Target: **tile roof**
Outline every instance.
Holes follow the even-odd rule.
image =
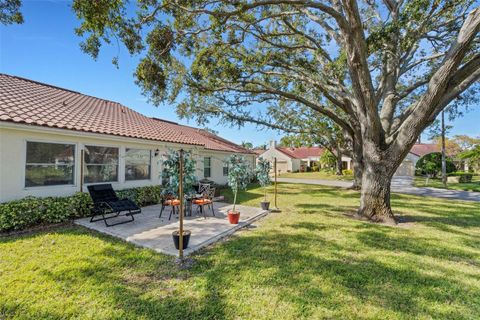
[[[200,129],[177,124],[169,121],[147,117],[119,103],[82,94],[78,92],[10,75],[0,74],[0,121],[4,121],[48,127],[128,137],[158,141],[203,146],[207,149],[231,152],[252,153],[247,149]]]
[[[302,159],[310,157],[314,157],[319,156],[324,152],[324,148],[318,147],[303,147],[293,148],[277,147],[277,149],[291,158]]]
[[[439,146],[436,144],[431,144],[417,143],[411,148],[410,153],[414,154],[420,157],[421,157],[427,154],[435,152],[439,152],[441,151]]]
[[[309,157],[313,157],[320,156],[324,152],[324,148],[320,147],[303,147],[295,148],[277,147],[276,149],[285,154],[291,158],[300,159],[305,159]],[[409,152],[421,157],[427,154],[435,152],[440,152],[440,147],[436,144],[420,144],[416,143]],[[262,153],[266,151],[264,149]]]
[[[264,152],[268,150],[269,149],[254,149],[252,150],[255,154],[260,155],[264,153]]]

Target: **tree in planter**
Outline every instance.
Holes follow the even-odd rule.
[[[165,156],[163,162],[162,181],[167,181],[167,185],[162,189],[162,194],[171,194],[176,197],[178,197],[179,184],[180,157],[179,159],[180,153],[175,150],[170,150]],[[195,173],[196,167],[196,163],[192,156],[189,152],[184,152],[184,158],[183,162],[184,166],[183,177],[183,187],[185,194],[193,193],[193,186],[196,182],[197,178]]]
[[[231,189],[234,196],[233,203],[232,213],[236,214],[236,205],[237,195],[239,190],[245,190],[249,182],[250,178],[250,168],[249,164],[244,157],[240,155],[233,154],[227,158],[226,163],[228,167],[228,184]]]
[[[267,187],[271,184],[270,173],[270,172],[272,168],[271,163],[267,160],[261,157],[258,160],[255,171],[257,179],[260,185],[264,190],[264,203],[267,203]],[[265,209],[269,209],[267,205]]]
[[[480,55],[478,36],[480,25],[480,8],[477,1],[396,0],[278,1],[217,0],[138,2],[136,15],[127,14],[127,1],[115,1],[99,4],[86,0],[75,0],[72,6],[81,22],[76,34],[86,37],[81,48],[96,59],[102,44],[116,39],[124,44],[131,54],[142,54],[135,76],[144,93],[156,104],[182,97],[176,111],[183,117],[196,117],[197,121],[205,123],[214,116],[241,125],[247,121],[275,128],[274,114],[293,114],[299,108],[310,108],[315,116],[326,116],[339,126],[351,142],[356,175],[362,173],[361,199],[358,214],[375,221],[395,222],[389,201],[391,178],[421,133],[448,104],[476,87],[480,78]]]

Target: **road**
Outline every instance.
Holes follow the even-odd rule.
[[[480,201],[480,192],[463,191],[442,189],[427,187],[417,187],[413,186],[413,177],[393,177],[391,187],[392,192],[399,193],[448,199],[471,201]],[[306,184],[320,185],[345,188],[348,188],[352,186],[352,182],[350,181],[331,180],[319,179],[309,179],[287,178],[277,178],[278,182]]]

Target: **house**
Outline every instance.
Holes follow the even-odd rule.
[[[287,172],[296,172],[305,170],[308,167],[312,167],[316,165],[320,166],[319,161],[321,156],[325,151],[325,149],[321,147],[281,147],[277,146],[276,141],[270,141],[268,150],[260,150],[264,152],[257,152],[258,156],[271,161],[275,158],[277,158],[277,170],[279,174]],[[352,163],[350,158],[342,155],[342,160],[344,169],[352,169]]]
[[[304,168],[318,164],[318,162],[325,149],[320,147],[301,147],[297,148],[291,147],[278,147],[275,141],[271,141],[268,149],[257,152],[258,156],[271,161],[275,158],[277,158],[277,171],[279,174],[287,172],[296,172],[300,171]],[[424,144],[418,143],[413,146],[411,150],[397,170],[395,175],[400,176],[413,176],[415,172],[415,165],[420,158],[427,154],[440,151],[436,144]],[[342,165],[343,169],[353,170],[352,158],[346,156],[342,156]]]
[[[242,154],[254,165],[256,154],[242,147],[204,130],[191,127],[160,119],[147,117],[119,103],[82,94],[78,92],[10,75],[0,74],[0,203],[29,196],[69,196],[81,190],[86,191],[86,185],[109,182],[118,189],[161,184],[162,157],[171,149],[191,151],[196,161],[197,177],[201,179],[205,178],[224,185],[227,181],[228,168],[224,167],[223,160],[231,154]]]

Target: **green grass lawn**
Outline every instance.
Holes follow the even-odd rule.
[[[257,227],[242,231],[228,241],[220,243],[194,257],[191,268],[179,270],[171,258],[77,227],[64,227],[27,235],[0,239],[0,319],[67,319],[348,319],[480,319],[480,203],[447,201],[403,195],[393,195],[393,208],[407,222],[394,227],[373,224],[352,219],[343,215],[354,210],[359,205],[358,192],[320,186],[281,184],[279,200],[280,213],[273,213],[256,223]],[[254,188],[240,195],[240,203],[257,206],[262,198],[262,190]]]
[[[456,190],[473,191],[480,192],[480,176],[474,176],[471,183],[447,183],[447,189]],[[426,177],[414,177],[414,185],[418,187],[425,187],[444,188],[443,184],[440,178],[429,179],[428,184],[426,184]]]
[[[322,171],[318,172],[307,172],[285,173],[281,173],[278,177],[284,178],[288,178],[309,179],[316,179],[337,180],[344,180],[349,181],[353,180],[353,175],[343,175],[339,176],[334,174],[334,173],[329,172]]]

